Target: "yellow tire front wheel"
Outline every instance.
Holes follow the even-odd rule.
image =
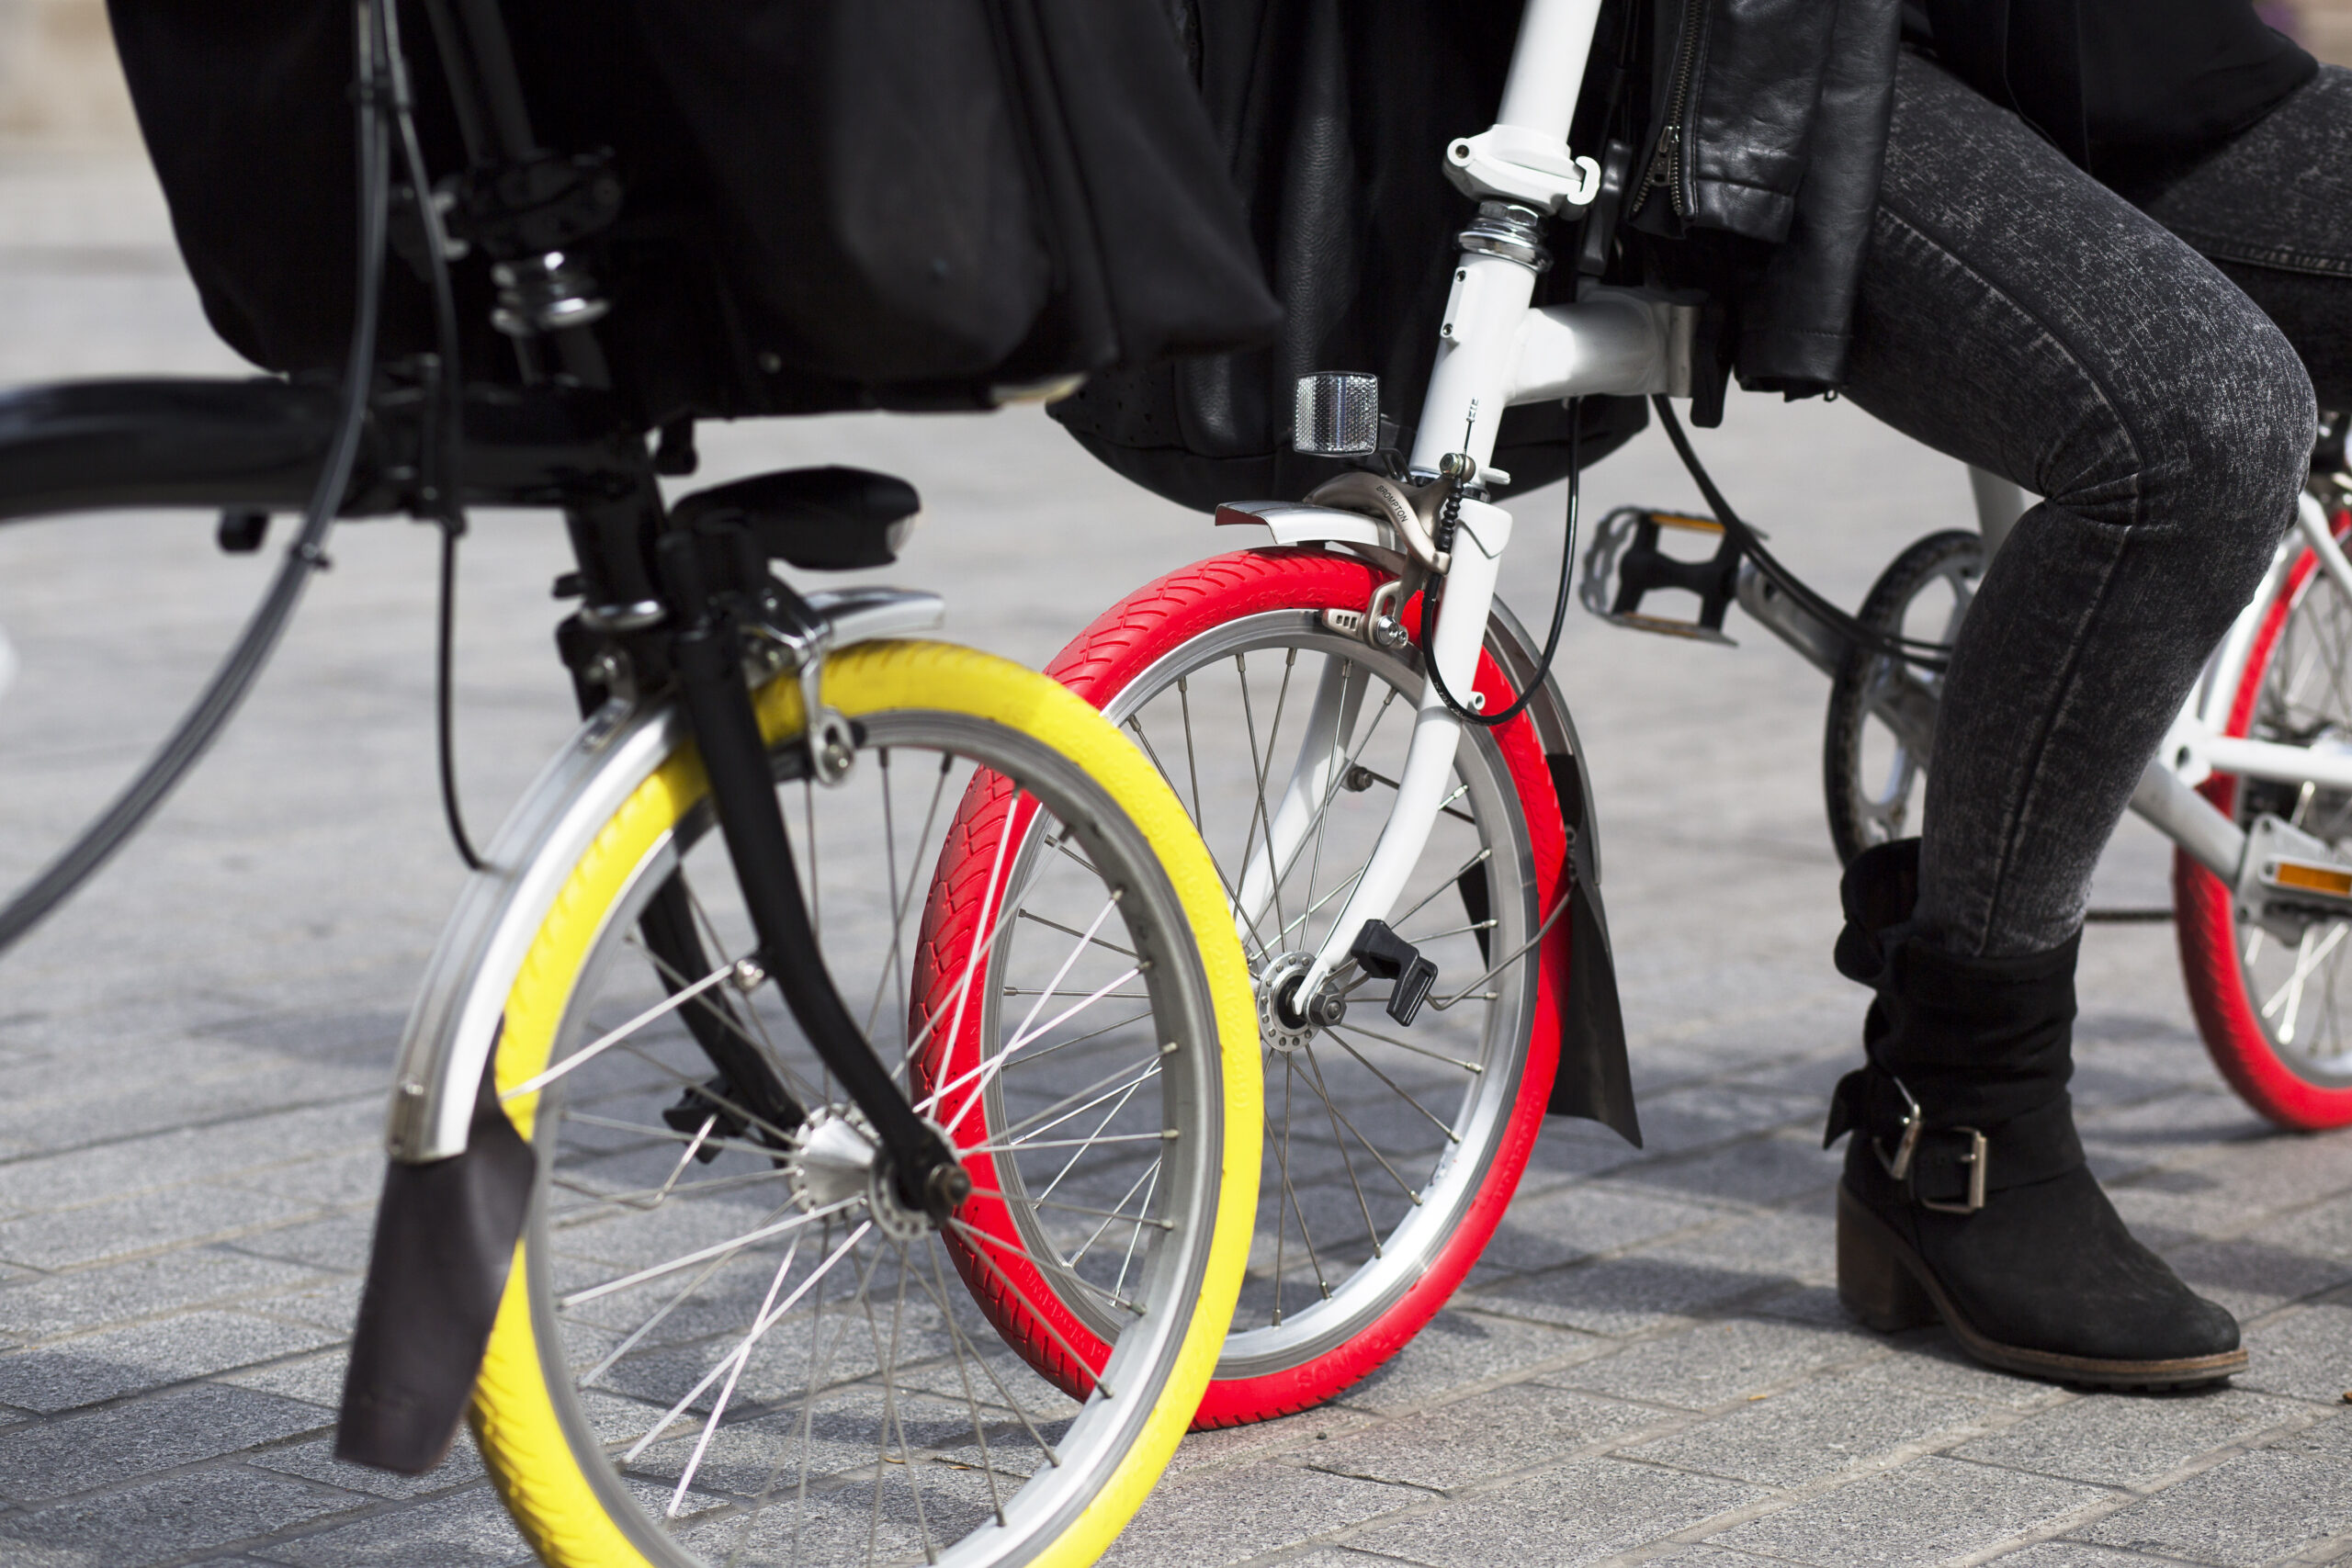
[[[691,746],[651,767],[571,868],[506,999],[492,1075],[505,1111],[537,1151],[537,1183],[471,1410],[481,1453],[523,1532],[549,1564],[1087,1563],[1110,1544],[1156,1480],[1198,1404],[1236,1303],[1256,1195],[1260,1083],[1249,979],[1216,873],[1178,802],[1149,763],[1084,703],[1035,672],[946,645],[893,642],[855,648],[828,661],[822,696],[854,723],[856,766],[832,787],[806,778],[797,683],[780,679],[758,694],[805,896],[836,986],[903,1089],[979,1176],[964,1208],[939,1217],[902,1206],[865,1117],[824,1069],[762,968]],[[1072,1391],[1005,1348],[971,1292],[1030,1290],[1041,1277],[1093,1304],[1109,1349]],[[956,843],[980,797],[1001,806],[984,874]],[[974,1224],[975,1207],[1016,1202],[1023,1223]],[[988,886],[939,887],[942,864]],[[991,910],[983,933],[941,928]],[[977,1055],[966,1014],[991,1021]],[[751,1085],[743,1048],[773,1077]]]

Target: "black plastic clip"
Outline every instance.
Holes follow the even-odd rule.
[[[688,1085],[677,1101],[661,1111],[662,1121],[676,1133],[706,1139],[694,1146],[698,1163],[710,1164],[722,1151],[720,1145],[707,1141],[710,1134],[721,1138],[743,1139],[749,1131],[746,1122],[725,1103],[733,1097],[732,1086],[723,1073],[699,1085]]]
[[[271,516],[265,511],[242,508],[228,508],[220,513],[216,530],[216,540],[220,548],[226,553],[248,554],[257,552],[265,542]]]
[[[1351,953],[1368,976],[1395,981],[1385,1009],[1389,1017],[1400,1025],[1409,1026],[1435,983],[1439,971],[1432,962],[1421,956],[1416,947],[1397,935],[1384,920],[1366,920],[1351,945]]]

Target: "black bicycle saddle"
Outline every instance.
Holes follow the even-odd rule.
[[[899,478],[849,467],[831,466],[767,473],[705,490],[679,500],[671,510],[677,526],[728,521],[745,525],[768,557],[808,570],[843,570],[890,565],[917,521],[921,503],[914,487]]]

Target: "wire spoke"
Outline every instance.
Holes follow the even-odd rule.
[[[1336,1029],[1326,1027],[1322,1032],[1338,1043],[1376,1077],[1441,1131],[1450,1143],[1459,1143],[1459,1136],[1451,1126],[1430,1111],[1420,1101],[1360,1053]]]

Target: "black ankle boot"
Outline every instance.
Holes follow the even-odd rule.
[[[1972,1356],[2005,1370],[2075,1383],[2150,1388],[2208,1382],[2244,1370],[2247,1361],[2233,1315],[2190,1291],[2165,1262],[2134,1240],[2086,1168],[2064,1087],[2070,1074],[2075,942],[2052,953],[2004,959],[1960,959],[1918,938],[1909,924],[1917,889],[1917,840],[1875,847],[1850,863],[1842,889],[1847,923],[1837,946],[1840,972],[1876,989],[1864,1029],[1869,1065],[1838,1083],[1824,1145],[1851,1131],[1837,1213],[1840,1301],[1862,1322],[1887,1332],[1941,1320]]]

